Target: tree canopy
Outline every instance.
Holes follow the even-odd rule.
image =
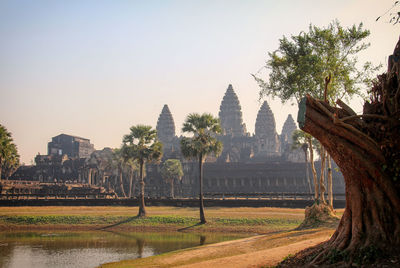
[[[270,70],[268,82],[254,74],[253,76],[261,88],[260,97],[267,95],[281,98],[282,104],[294,98],[299,103],[302,97],[308,94],[317,99],[327,99],[331,104],[338,98],[346,98],[356,95],[363,95],[362,85],[371,85],[371,76],[380,66],[375,67],[369,62],[364,63],[359,69],[357,54],[370,46],[364,39],[369,36],[370,32],[364,29],[362,23],[348,28],[342,27],[338,21],[334,21],[324,28],[310,25],[307,32],[302,32],[289,38],[285,37],[279,40],[279,48],[270,54],[265,67]]]
[[[184,173],[183,172],[181,161],[178,159],[167,159],[163,164],[161,170],[161,174],[164,179],[171,185],[170,193],[172,198],[174,197],[174,180],[177,179],[181,179]]]
[[[168,179],[180,178],[183,176],[183,172],[182,167],[180,160],[176,159],[167,159],[163,164],[161,170],[161,174],[163,178]]]
[[[20,157],[18,153],[17,147],[14,143],[11,134],[4,126],[0,124],[0,181],[2,177],[2,173],[6,177],[8,177],[19,167]]]
[[[181,143],[181,150],[184,157],[189,158],[197,158],[201,156],[203,161],[205,156],[211,153],[218,155],[222,152],[222,143],[216,139],[215,134],[221,133],[221,127],[217,118],[215,118],[210,114],[205,113],[201,115],[194,113],[189,115],[184,123],[182,130],[184,132],[192,133],[193,137],[190,138],[186,137],[182,138]]]

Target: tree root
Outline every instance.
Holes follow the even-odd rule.
[[[300,230],[321,227],[336,227],[339,221],[339,217],[335,216],[333,209],[327,204],[323,202],[318,204],[314,203],[312,206],[305,209],[305,218],[299,227],[296,228],[296,230]]]

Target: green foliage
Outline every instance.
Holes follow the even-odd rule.
[[[121,156],[125,163],[129,164],[131,168],[136,168],[135,162],[139,164],[141,170],[145,170],[141,168],[145,163],[154,162],[159,162],[162,156],[162,143],[157,140],[157,132],[150,127],[152,126],[139,125],[130,127],[131,132],[123,137],[123,144],[121,148]]]
[[[176,178],[181,179],[182,175],[183,177],[183,173],[182,166],[180,160],[176,159],[167,159],[163,164],[161,170],[161,174],[164,179],[170,180]]]
[[[217,157],[222,151],[222,143],[216,139],[215,134],[221,133],[221,129],[219,121],[217,118],[215,118],[210,114],[205,113],[201,115],[194,113],[189,115],[184,123],[182,130],[184,132],[192,133],[194,135],[191,138],[185,137],[181,140],[181,150],[184,157],[189,158],[197,158],[201,157],[203,161],[207,154],[214,153]]]
[[[319,28],[310,24],[308,32],[301,32],[299,35],[293,36],[289,39],[285,36],[279,40],[280,44],[277,50],[269,54],[269,58],[265,67],[271,71],[269,75],[269,81],[267,82],[253,74],[253,76],[261,88],[260,97],[267,95],[280,98],[283,103],[294,98],[299,103],[302,98],[308,94],[315,98],[324,99],[325,81],[330,76],[329,86],[327,92],[327,100],[332,103],[338,98],[346,98],[356,95],[362,95],[361,86],[366,85],[370,86],[372,81],[370,78],[372,73],[380,67],[374,67],[367,61],[360,70],[356,68],[358,61],[356,54],[366,49],[370,44],[362,42],[369,34],[369,30],[364,30],[362,23],[357,26],[355,25],[349,28],[343,28],[338,21],[334,21],[325,28]]]
[[[298,130],[298,129],[294,131],[292,135],[292,140],[293,142],[291,148],[293,150],[299,149],[300,148],[307,152],[308,148],[307,138],[312,136],[311,135],[301,130]]]
[[[20,157],[18,153],[17,146],[13,142],[10,131],[9,133],[6,128],[0,124],[0,179],[1,181],[3,171],[6,178],[12,175],[13,172],[19,167]]]
[[[289,259],[293,257],[295,255],[291,254],[289,254],[282,260],[284,261]]]
[[[122,157],[127,161],[130,159],[143,163],[148,162],[157,162],[161,159],[162,155],[162,143],[157,140],[157,134],[156,130],[153,130],[151,126],[137,125],[130,128],[131,132],[123,137],[123,144],[121,150]]]

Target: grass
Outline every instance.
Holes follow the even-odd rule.
[[[84,229],[109,227],[130,229],[141,228],[149,228],[152,230],[159,228],[163,230],[167,229],[205,232],[210,231],[214,232],[223,231],[235,232],[264,233],[273,232],[292,229],[298,226],[304,218],[304,209],[298,209],[266,208],[224,208],[218,207],[206,208],[207,225],[198,225],[198,208],[154,207],[147,207],[147,211],[148,217],[142,218],[136,218],[137,208],[133,207],[0,207],[0,229],[49,228],[66,229],[79,226]]]

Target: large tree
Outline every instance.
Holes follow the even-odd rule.
[[[306,94],[333,104],[337,98],[346,99],[355,95],[363,95],[362,86],[371,84],[371,74],[379,67],[374,67],[368,62],[364,63],[361,68],[357,68],[358,64],[357,54],[367,48],[369,44],[364,42],[365,38],[369,36],[369,31],[364,29],[362,24],[346,28],[342,27],[338,21],[334,21],[325,28],[310,25],[308,31],[295,35],[290,38],[284,37],[279,40],[279,48],[270,54],[265,67],[270,71],[268,82],[255,75],[254,77],[261,87],[260,96],[267,95],[280,98],[283,103],[294,100],[298,103]],[[324,193],[318,194],[320,190],[324,191],[324,177],[321,172],[319,183],[320,187],[315,193],[317,204]],[[321,162],[325,164],[326,154],[321,152]],[[315,168],[311,162],[315,182],[316,180]],[[313,151],[312,143],[309,143],[309,151]],[[325,169],[324,165],[321,170]]]
[[[139,205],[139,209],[138,216],[142,217],[146,216],[145,204],[144,199],[144,189],[145,185],[144,180],[144,171],[146,163],[157,162],[161,160],[162,154],[162,143],[157,140],[157,131],[150,126],[142,125],[138,125],[130,127],[130,133],[124,136],[123,139],[122,153],[126,159],[131,159],[139,163],[140,175],[140,188]]]
[[[218,156],[222,151],[222,143],[215,138],[216,134],[221,133],[221,128],[219,120],[211,115],[212,114],[205,113],[201,115],[196,113],[193,113],[188,115],[183,125],[182,131],[193,134],[193,137],[184,137],[181,141],[181,151],[185,158],[197,158],[199,165],[199,195],[200,221],[202,224],[206,223],[204,212],[203,191],[203,163],[207,155],[212,154]]]
[[[161,170],[161,174],[164,179],[169,185],[170,183],[170,197],[174,199],[174,183],[175,179],[177,179],[181,180],[181,179],[183,175],[183,171],[181,163],[179,159],[167,159],[163,164]]]
[[[326,149],[341,169],[345,180],[346,190],[346,208],[338,227],[331,239],[321,246],[309,252],[308,256],[301,257],[310,260],[315,264],[325,264],[329,261],[355,262],[360,264],[373,262],[377,259],[385,258],[389,265],[397,267],[400,263],[400,114],[400,39],[393,54],[389,57],[388,72],[379,76],[370,93],[370,99],[364,103],[363,115],[358,115],[339,99],[336,104],[342,108],[334,107],[323,101],[308,96],[300,103],[298,119],[300,128],[317,138]]]
[[[4,174],[7,179],[18,167],[19,165],[19,156],[18,151],[16,146],[13,142],[11,135],[4,126],[0,124],[0,182]]]

